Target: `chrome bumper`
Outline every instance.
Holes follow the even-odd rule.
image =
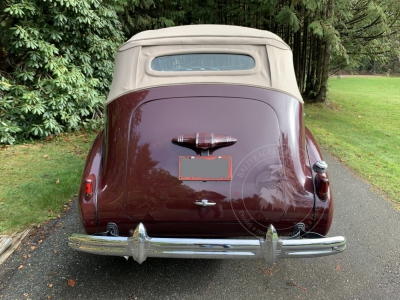
[[[73,234],[68,237],[70,247],[76,250],[100,255],[121,256],[133,256],[134,260],[140,264],[148,257],[179,258],[235,259],[264,259],[267,263],[272,264],[279,258],[293,258],[326,256],[340,253],[346,249],[346,242],[345,238],[341,236],[310,239],[280,239],[274,227],[270,225],[265,238],[257,239],[212,239],[190,238],[152,238],[148,236],[144,226],[141,222],[136,228],[132,237],[95,236],[80,234]]]

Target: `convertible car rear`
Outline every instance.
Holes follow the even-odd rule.
[[[270,32],[234,26],[212,25],[191,25],[143,32],[134,36],[119,49],[116,57],[114,77],[106,107],[107,117],[105,129],[98,135],[88,156],[82,179],[78,202],[81,219],[87,234],[71,234],[68,245],[77,250],[101,255],[132,256],[139,264],[149,257],[262,259],[272,264],[277,258],[325,256],[342,252],[347,245],[344,237],[325,237],[330,228],[333,215],[333,201],[325,165],[314,139],[303,123],[303,101],[296,84],[291,50],[280,38]]]

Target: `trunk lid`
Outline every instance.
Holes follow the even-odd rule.
[[[214,97],[195,97],[191,98],[172,98],[149,101],[137,107],[131,117],[128,155],[126,164],[127,174],[125,189],[125,209],[130,218],[143,222],[157,221],[162,222],[235,222],[239,221],[244,223],[248,221],[265,222],[278,221],[283,215],[287,207],[285,183],[288,171],[285,167],[282,153],[281,134],[277,115],[271,106],[261,101],[251,99]],[[180,136],[194,134],[204,132],[230,136],[238,139],[235,144],[211,150],[209,154],[217,156],[230,156],[232,160],[232,179],[223,181],[179,180],[179,156],[199,156],[199,151],[173,143],[173,139]],[[203,199],[216,204],[212,206],[204,206],[195,204]]]

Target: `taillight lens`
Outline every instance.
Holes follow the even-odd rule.
[[[315,179],[316,191],[318,195],[318,196],[321,200],[325,201],[328,199],[329,191],[329,182],[328,178],[321,174],[317,173]]]
[[[91,174],[83,180],[83,187],[82,187],[84,191],[84,198],[85,200],[89,200],[93,197],[95,190],[95,176],[92,174]]]
[[[85,182],[85,194],[92,194],[92,181],[88,179]]]

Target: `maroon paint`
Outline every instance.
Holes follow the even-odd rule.
[[[88,233],[96,233],[96,228],[97,220],[96,213],[97,197],[96,193],[97,189],[96,178],[98,176],[101,165],[102,152],[104,137],[103,130],[97,136],[93,143],[92,147],[87,158],[86,162],[82,176],[82,182],[80,187],[78,199],[79,203],[78,207],[80,216],[84,226]],[[92,195],[86,195],[85,185],[86,179],[90,179],[92,183],[93,193]]]
[[[117,223],[121,235],[126,235],[140,222],[144,223],[150,236],[227,236],[250,235],[246,227],[249,223],[263,233],[271,222],[277,229],[279,234],[289,234],[296,223],[304,222],[308,228],[325,235],[329,229],[332,217],[331,197],[324,203],[314,196],[313,175],[310,166],[319,156],[317,145],[309,132],[305,133],[303,122],[303,105],[286,94],[259,88],[240,86],[212,85],[181,85],[155,88],[126,94],[107,105],[107,123],[104,134],[99,134],[88,157],[83,179],[90,174],[96,174],[98,182],[94,199],[97,200],[98,229],[95,223],[95,201],[83,202],[83,187],[80,193],[80,204],[86,230],[91,233],[104,231],[108,222]],[[237,144],[215,150],[213,155],[231,155],[233,160],[234,179],[230,182],[191,182],[178,180],[178,156],[197,155],[193,150],[172,143],[171,139],[180,135],[192,134],[196,132],[210,132],[235,136]],[[267,176],[271,174],[284,174],[285,178],[279,181],[279,186],[283,186],[282,198],[286,201],[273,206],[260,200],[258,184],[269,192]],[[197,207],[194,202],[205,198],[218,204],[213,207]],[[245,190],[241,192],[238,171],[242,174]],[[306,140],[310,159],[305,151]],[[314,212],[314,201],[316,205],[317,216]],[[256,152],[257,147],[265,152]]]

